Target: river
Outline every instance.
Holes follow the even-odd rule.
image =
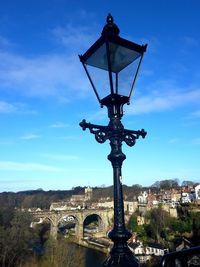
[[[75,244],[70,244],[73,250],[75,248],[77,252],[77,256],[78,255],[82,254],[84,259],[81,264],[80,267],[100,267],[104,266],[102,265],[107,256],[105,254],[95,250],[86,248],[81,246],[79,246]]]

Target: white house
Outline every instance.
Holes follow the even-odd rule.
[[[145,262],[151,258],[151,256],[162,256],[170,251],[162,246],[163,245],[153,243],[149,243],[145,246],[141,243],[143,242],[138,242],[136,243],[129,244],[129,246],[131,250],[140,261],[141,262]]]
[[[181,202],[184,203],[190,203],[191,201],[191,194],[187,192],[182,192],[181,198]]]
[[[147,204],[148,202],[148,193],[145,191],[141,193],[138,197],[138,203],[141,204]]]
[[[198,184],[198,185],[194,187],[195,196],[195,200],[200,200],[200,184]]]

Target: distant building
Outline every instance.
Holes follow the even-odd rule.
[[[92,198],[93,190],[91,187],[86,187],[85,190],[85,200],[90,200]]]
[[[186,192],[182,192],[181,199],[181,203],[190,203],[191,201],[190,193]]]
[[[192,201],[200,201],[200,184],[196,185],[194,185],[194,186],[191,190],[191,197]]]
[[[76,204],[79,203],[80,204],[91,199],[93,191],[92,192],[92,188],[88,187],[86,187],[85,190],[84,194],[72,195],[71,199],[70,197],[70,201],[72,204]]]
[[[61,211],[70,210],[70,206],[69,202],[52,202],[50,206],[50,211]]]
[[[138,203],[139,205],[144,204],[146,205],[148,201],[148,193],[145,191],[141,193],[138,197]]]
[[[147,203],[148,209],[150,209],[159,205],[157,204],[159,203],[157,199],[157,195],[152,193],[149,189],[149,193],[147,197]]]
[[[182,186],[181,202],[184,203],[189,203],[195,201],[199,202],[200,200],[200,184],[194,184],[196,185],[183,187]]]
[[[50,207],[50,211],[54,210],[57,211],[61,211],[74,209],[78,209],[85,208],[85,202],[91,199],[92,195],[92,188],[86,186],[84,194],[82,194],[72,195],[69,201],[57,202],[55,202],[51,203]]]
[[[143,242],[138,242],[130,244],[129,245],[129,246],[131,250],[139,260],[141,263],[145,263],[148,260],[150,260],[151,256],[162,256],[167,253],[169,252],[169,250],[161,245],[160,244],[152,243],[147,243],[147,245],[145,246],[141,243]]]
[[[132,214],[137,210],[138,206],[138,202],[136,201],[124,201],[124,211],[128,213],[128,214]]]
[[[97,208],[113,208],[114,206],[114,202],[112,201],[99,201],[97,204]]]

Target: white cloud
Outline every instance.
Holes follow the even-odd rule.
[[[12,113],[16,111],[17,109],[15,105],[9,103],[4,101],[0,101],[0,113]]]
[[[90,46],[95,41],[97,37],[92,33],[92,29],[85,26],[78,26],[74,27],[73,25],[69,24],[64,27],[57,27],[54,29],[52,31],[54,39],[55,40],[60,44],[70,50],[76,51],[76,53],[81,53],[81,50],[84,50]]]
[[[89,28],[83,26],[75,27],[69,24],[64,27],[58,27],[51,31],[53,40],[62,45],[62,53],[51,53],[34,57],[28,57],[11,52],[10,52],[8,48],[4,45],[4,49],[0,50],[0,83],[1,85],[0,90],[4,90],[8,88],[16,91],[25,96],[44,97],[56,97],[56,100],[66,103],[72,98],[83,97],[88,90],[90,90],[87,80],[84,75],[84,71],[78,57],[78,53],[84,52],[86,48],[93,43],[96,38],[93,36],[91,27]],[[10,44],[8,40],[0,36],[0,44]]]
[[[35,134],[30,133],[26,134],[19,139],[28,140],[37,139],[41,137],[41,136]]]
[[[0,48],[10,48],[13,44],[9,41],[11,40],[9,40],[5,37],[1,35],[0,36]]]
[[[0,52],[0,82],[1,86],[0,90],[4,90],[8,88],[16,91],[22,95],[38,97],[45,97],[49,96],[54,97],[59,100],[68,99],[75,97],[83,96],[86,91],[89,90],[87,84],[87,80],[83,78],[83,70],[78,58],[79,56],[63,54],[58,54],[46,55],[35,58],[27,58],[6,52]]]
[[[56,122],[56,123],[49,126],[51,128],[64,128],[69,127],[69,124],[61,122]]]
[[[24,163],[9,161],[0,161],[0,170],[3,171],[38,171],[49,171],[56,172],[63,171],[63,169],[48,165],[44,164],[36,163]]]
[[[190,114],[190,118],[200,118],[200,110],[197,110],[195,111]]]
[[[200,137],[193,139],[192,143],[195,145],[200,145]]]
[[[28,104],[20,103],[10,103],[6,101],[0,101],[0,113],[9,113],[26,114],[36,114],[38,113],[34,110],[30,109],[27,105]]]
[[[43,154],[44,157],[50,159],[60,161],[70,161],[77,160],[78,158],[78,156],[70,155],[65,155],[61,154],[63,155],[58,154],[60,155],[56,154]]]
[[[152,94],[145,96],[138,97],[137,99],[132,101],[132,105],[128,106],[127,109],[127,114],[138,114],[154,112],[158,112],[170,110],[193,103],[199,103],[200,99],[200,89],[182,90],[177,90],[177,88],[174,88],[174,90],[168,90],[166,94],[163,89],[163,88],[159,91],[161,92],[155,91],[153,91]]]
[[[193,47],[197,47],[199,45],[199,41],[196,39],[190,36],[184,36],[183,39],[183,44],[187,45],[185,46]]]
[[[178,142],[179,142],[179,138],[173,138],[169,140],[168,143],[170,144],[174,144]]]

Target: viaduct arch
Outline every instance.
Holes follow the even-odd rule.
[[[44,221],[48,220],[50,224],[50,234],[53,238],[57,238],[58,224],[66,217],[74,217],[76,221],[75,234],[76,237],[78,242],[82,240],[84,236],[84,224],[86,220],[89,216],[94,215],[98,218],[98,224],[99,228],[98,233],[95,234],[99,236],[100,237],[105,237],[111,225],[112,220],[113,216],[113,210],[111,209],[86,209],[82,210],[77,210],[55,211],[42,211],[34,212],[32,213],[37,222],[33,222],[32,225],[33,226],[36,224],[46,222]]]

